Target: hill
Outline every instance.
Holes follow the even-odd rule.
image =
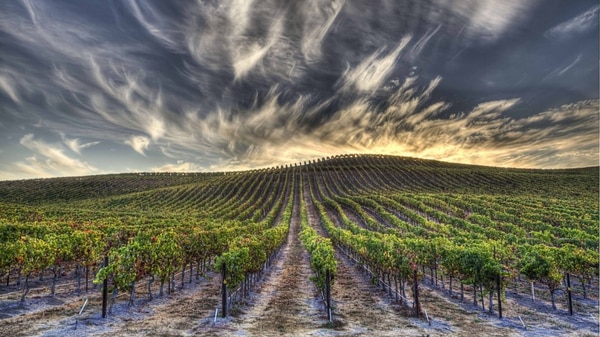
[[[319,175],[323,172],[342,171],[351,174],[373,175],[384,178],[385,182],[374,185],[354,186],[357,182],[342,179],[341,183],[362,189],[370,189],[374,192],[392,190],[398,191],[459,192],[471,192],[512,194],[529,193],[562,197],[598,194],[600,167],[552,170],[502,168],[459,164],[413,158],[378,155],[341,155],[287,166],[238,172],[196,173],[131,173],[73,177],[4,181],[0,181],[0,202],[32,204],[84,200],[119,196],[168,188],[177,189],[185,188],[191,185],[217,187],[230,184],[240,176],[279,174],[286,169],[295,168],[302,172]]]
[[[412,158],[375,155],[344,155],[279,167],[241,172],[195,173],[134,173],[0,182],[0,330],[0,335],[185,335],[192,334],[226,336],[253,335],[409,335],[418,336],[440,333],[461,336],[477,331],[490,336],[598,334],[598,282],[598,205],[599,167],[555,170],[512,169],[456,164]],[[114,297],[109,321],[101,318],[101,295],[93,281],[107,281]],[[90,300],[84,314],[74,317],[86,298]],[[226,313],[233,317],[215,319],[215,315]],[[103,266],[105,255],[111,262]]]

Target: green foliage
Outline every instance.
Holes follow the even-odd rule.
[[[126,291],[130,290],[133,283],[141,278],[141,274],[139,273],[140,265],[142,262],[143,246],[136,240],[132,240],[129,244],[116,248],[112,249],[109,254],[109,265],[100,269],[96,276],[94,283],[99,284],[106,278],[112,275],[112,279],[115,286],[119,291]]]
[[[249,247],[240,247],[238,248],[234,248],[224,253],[216,259],[215,269],[220,270],[225,267],[226,272],[224,281],[228,288],[234,289],[237,285],[245,279],[246,267],[250,261],[250,251]]]
[[[173,230],[163,232],[147,241],[146,240],[145,252],[148,259],[147,262],[149,272],[154,275],[160,280],[164,282],[167,278],[177,270],[181,264],[183,259],[183,252],[181,246],[178,244],[177,235]]]
[[[521,273],[531,280],[545,284],[550,290],[552,292],[560,286],[563,274],[559,271],[559,266],[555,258],[556,250],[550,247],[540,245],[536,245],[529,248],[519,263]]]
[[[301,199],[301,240],[311,254],[311,264],[315,271],[317,284],[321,286],[325,271],[336,273],[333,245],[339,246],[372,269],[394,274],[405,280],[413,271],[426,267],[469,283],[493,289],[495,276],[501,275],[502,287],[519,273],[555,289],[563,272],[586,278],[598,275],[598,218],[598,168],[567,170],[518,170],[451,164],[414,158],[343,155],[306,163],[301,167],[207,174],[132,174],[0,182],[0,271],[35,273],[52,266],[95,266],[110,254],[110,265],[100,270],[95,281],[100,282],[108,275],[124,291],[133,282],[152,275],[162,280],[191,262],[217,257],[218,266],[225,265],[229,269],[228,286],[236,286],[249,273],[258,271],[287,238],[295,195]],[[304,192],[307,185],[310,192],[306,197],[315,207],[320,225],[329,238],[318,235],[316,223],[308,225]]]
[[[32,272],[39,272],[44,269],[50,267],[54,262],[54,256],[52,253],[52,246],[47,242],[45,240],[32,237],[22,237],[17,244],[17,250],[21,255],[17,258],[22,261],[22,271],[25,275],[29,275]]]
[[[325,287],[327,273],[330,274],[332,285],[337,273],[337,263],[335,259],[333,246],[331,240],[320,236],[315,229],[308,224],[306,205],[302,202],[300,212],[301,227],[300,236],[300,240],[309,253],[311,266],[316,274],[312,279],[315,284],[320,291],[323,291]],[[303,198],[303,194],[301,191],[300,195],[301,201]]]
[[[571,244],[568,244],[555,251],[556,260],[560,269],[564,271],[579,275],[588,278],[586,277],[598,276],[599,256],[597,251],[582,249],[584,248],[577,247]]]

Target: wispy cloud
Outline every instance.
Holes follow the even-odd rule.
[[[233,62],[234,78],[238,80],[244,77],[262,61],[270,50],[278,41],[281,37],[283,26],[284,18],[281,16],[273,19],[264,43],[260,43],[253,39],[242,38],[237,41],[236,46],[230,50],[230,56]]]
[[[130,8],[133,15],[136,19],[155,39],[168,48],[178,51],[182,48],[178,42],[177,29],[171,29],[170,25],[175,24],[171,21],[167,21],[165,17],[159,13],[159,11],[146,1],[142,2],[135,0],[128,0],[126,3]]]
[[[56,144],[48,143],[40,139],[36,139],[34,134],[27,134],[21,138],[19,142],[22,146],[31,151],[33,155],[25,158],[24,160],[13,163],[7,163],[0,175],[9,178],[36,177],[71,176],[96,174],[101,171],[88,163],[68,156],[62,147]]]
[[[321,58],[321,47],[323,42],[343,7],[346,0],[329,1],[331,0],[312,0],[304,3],[303,8],[303,13],[305,17],[303,29],[303,36],[301,44],[302,52],[307,63],[315,62]]]
[[[12,76],[8,75],[9,74],[4,75],[0,73],[0,92],[4,92],[13,102],[17,103],[21,103],[21,98],[19,97],[18,90],[16,86],[16,81],[14,80]]]
[[[100,141],[90,142],[82,144],[80,144],[80,139],[78,138],[71,139],[67,137],[64,133],[60,133],[61,137],[64,144],[72,151],[80,155],[81,155],[81,150],[87,148],[94,146],[100,143]]]
[[[146,137],[142,136],[132,136],[124,142],[126,144],[130,146],[137,152],[140,154],[145,156],[145,150],[149,147],[150,143],[150,139]]]
[[[182,160],[178,160],[176,163],[172,163],[152,168],[151,171],[154,172],[181,172],[179,173],[188,172],[196,172],[205,171],[206,169],[196,164],[190,162],[186,162]]]
[[[354,89],[361,93],[365,93],[372,92],[380,88],[392,71],[400,54],[410,41],[411,37],[407,36],[402,38],[399,44],[390,52],[386,55],[382,56],[384,48],[378,50],[364,60],[354,68],[349,67],[343,75],[341,81],[343,81],[343,87],[349,90]]]
[[[98,58],[118,60],[126,63],[128,53],[145,47],[140,45],[136,46],[118,41],[111,41],[110,48],[106,48],[107,44],[100,40],[106,33],[105,28],[87,24],[84,19],[74,15],[67,16],[61,11],[60,7],[56,7],[49,3],[29,0],[21,0],[28,14],[30,22],[24,22],[21,18],[7,15],[0,18],[0,27],[14,38],[22,46],[55,61],[75,61],[84,60],[92,54]]]
[[[100,114],[108,121],[116,125],[135,131],[143,131],[155,141],[163,137],[165,133],[166,123],[169,113],[165,111],[161,88],[151,88],[145,82],[145,75],[142,70],[135,73],[114,67],[104,68],[94,59],[90,57],[89,64],[96,85],[103,90],[104,96],[95,96],[91,103],[93,110]],[[111,103],[106,101],[106,96],[118,103],[117,110],[111,107]],[[117,111],[125,108],[125,111]]]
[[[542,79],[542,81],[546,81],[547,80],[555,77],[559,77],[563,75],[580,62],[582,58],[582,54],[579,54],[572,62],[565,66],[564,67],[560,67],[554,70]]]
[[[482,102],[470,110],[443,117],[451,102],[432,101],[431,96],[442,80],[439,76],[422,88],[417,87],[417,77],[409,77],[396,85],[384,86],[385,74],[381,76],[367,89],[375,90],[383,85],[389,92],[385,102],[370,99],[370,92],[361,95],[346,97],[342,88],[338,95],[345,97],[346,103],[326,118],[321,117],[333,100],[324,101],[317,105],[311,105],[312,96],[300,94],[296,100],[287,102],[281,100],[282,91],[277,86],[273,87],[265,99],[242,111],[233,106],[223,106],[203,115],[193,108],[183,114],[181,123],[161,123],[160,137],[130,136],[124,143],[144,156],[151,143],[155,143],[166,156],[177,159],[194,158],[200,153],[207,158],[218,159],[210,166],[212,170],[239,169],[295,162],[338,153],[383,153],[488,165],[531,167],[567,167],[592,165],[599,152],[592,145],[598,142],[597,101],[583,102],[561,107],[525,118],[509,118],[504,114],[519,104],[519,98]],[[111,113],[107,115],[117,126],[130,124],[149,133],[148,120],[120,113]],[[197,171],[208,167],[187,160],[154,168],[157,170],[186,170]],[[118,91],[139,90],[132,82],[121,89],[111,87],[106,90],[117,90],[116,97],[125,97],[129,95]],[[163,110],[152,110],[161,113],[162,121],[167,118]],[[548,152],[550,148],[561,149],[561,153]],[[578,148],[586,150],[575,157]],[[134,104],[122,99],[129,106]]]
[[[499,38],[519,24],[533,7],[537,1],[533,0],[507,0],[503,1],[487,0],[473,0],[459,1],[437,0],[435,2],[440,8],[444,8],[447,12],[440,15],[457,16],[467,22],[464,33],[471,38],[482,41],[493,41]],[[439,17],[437,20],[448,20],[448,18]],[[433,11],[433,15],[439,15],[439,11]]]
[[[247,28],[251,25],[252,17],[252,12],[254,0],[232,0],[229,7],[227,15],[232,26],[232,35],[237,36],[241,36],[245,33]]]
[[[0,68],[0,110],[4,129],[23,128],[11,141],[0,137],[3,155],[16,153],[16,149],[32,151],[26,159],[13,160],[30,175],[49,175],[62,164],[65,172],[93,172],[94,168],[82,161],[108,147],[120,151],[125,143],[158,170],[214,170],[276,165],[339,153],[374,152],[407,155],[482,164],[551,167],[597,165],[597,94],[578,93],[574,81],[583,73],[597,73],[597,57],[584,47],[575,54],[549,53],[568,41],[561,38],[587,32],[597,27],[599,5],[548,30],[546,38],[521,46],[515,45],[548,24],[548,17],[538,19],[532,11],[537,2],[525,0],[480,0],[382,1],[330,0],[281,1],[260,0],[188,1],[172,3],[141,1],[66,3],[25,0],[0,2],[0,41],[3,47]],[[493,90],[523,78],[539,79],[547,75],[564,81],[565,94],[547,99],[536,84],[520,93]],[[59,132],[65,133],[57,143],[45,143],[43,132]],[[480,79],[493,80],[497,86],[477,88]],[[588,80],[579,86],[597,87],[597,80]],[[539,55],[553,55],[544,62],[537,62]],[[535,65],[523,72],[529,59]],[[573,98],[582,102],[563,106]],[[102,142],[94,151],[83,151]],[[519,29],[526,22],[533,29]],[[515,48],[515,52],[497,54]]]
[[[357,99],[347,106],[341,109],[315,127],[307,129],[302,122],[305,116],[316,115],[315,111],[302,112],[306,98],[284,106],[277,104],[277,97],[275,93],[268,102],[245,115],[231,120],[223,116],[223,112],[198,122],[205,138],[217,147],[228,146],[230,161],[220,167],[235,168],[238,162],[241,168],[251,163],[256,166],[299,161],[303,158],[324,156],[336,153],[383,153],[414,156],[467,163],[501,166],[536,167],[573,167],[594,165],[598,157],[598,126],[598,101],[589,101],[563,106],[525,118],[511,118],[504,115],[520,103],[519,98],[484,102],[467,111],[452,115],[449,119],[441,116],[450,104],[444,102],[428,103],[426,96],[440,83],[438,78],[419,94],[408,85],[400,86],[394,98],[389,101],[389,107],[381,112],[377,106],[364,99]],[[578,153],[577,149],[588,149]],[[556,153],[548,150],[555,149]]]
[[[429,29],[413,46],[408,54],[408,56],[413,62],[416,61],[419,56],[428,43],[435,34],[439,31],[442,26],[441,24],[438,24],[437,27]]]
[[[197,67],[206,68],[216,71],[230,72],[234,80],[239,80],[246,77],[254,71],[259,71],[262,77],[274,77],[285,78],[299,70],[293,66],[295,62],[294,55],[295,43],[284,35],[286,19],[290,14],[288,8],[280,4],[267,2],[254,6],[252,1],[241,1],[235,0],[225,2],[219,5],[211,3],[197,3],[196,7],[190,9],[190,17],[181,31],[184,37],[183,45],[195,61],[196,65],[189,65],[190,72],[196,77],[200,71]]]
[[[585,12],[548,30],[545,34],[547,37],[558,38],[560,39],[569,37],[575,34],[583,33],[589,31],[598,26],[599,15],[600,11],[600,4],[592,7]]]

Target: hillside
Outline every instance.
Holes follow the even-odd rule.
[[[350,188],[369,189],[376,193],[380,191],[408,191],[488,193],[552,195],[558,197],[576,196],[581,194],[593,196],[598,193],[599,167],[574,169],[546,170],[500,168],[450,163],[412,158],[377,155],[345,155],[296,164],[289,168],[295,168],[304,173],[320,175],[324,172],[341,171],[350,174],[362,174],[383,177],[385,182],[374,185],[355,186],[354,182],[342,179],[341,184],[351,184]],[[30,204],[85,200],[120,196],[140,192],[148,192],[165,188],[182,189],[192,185],[218,187],[231,184],[240,176],[279,174],[288,168],[276,167],[258,170],[235,172],[207,173],[132,173],[74,177],[4,181],[0,181],[0,201]]]
[[[237,172],[205,173],[136,173],[0,182],[0,278],[0,335],[76,335],[71,325],[80,320],[80,332],[89,335],[178,335],[193,334],[227,336],[252,335],[427,335],[447,334],[461,336],[476,330],[491,336],[598,334],[598,205],[599,167],[557,170],[527,170],[466,165],[411,158],[374,155],[345,155],[276,168]],[[91,282],[109,279],[109,288],[119,294],[108,322],[100,318],[100,292]],[[221,308],[222,267],[226,269],[229,317],[214,320],[215,308]],[[332,323],[327,320],[326,273],[334,276],[330,290]],[[567,289],[573,291],[574,315],[568,314]],[[87,297],[91,301],[82,317],[73,318]],[[499,319],[497,292],[502,292],[503,319]],[[103,256],[109,256],[110,266],[102,268]],[[571,287],[565,285],[567,273]]]

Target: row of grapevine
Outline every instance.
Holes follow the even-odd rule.
[[[306,205],[303,201],[300,205],[300,219],[301,223],[300,240],[309,253],[311,266],[316,275],[312,277],[312,279],[325,300],[325,305],[329,320],[332,321],[332,313],[330,289],[337,274],[337,263],[335,259],[333,246],[330,239],[320,236],[315,229],[309,226]],[[302,188],[300,191],[300,200],[304,200],[304,193]]]
[[[228,309],[231,300],[227,295],[227,291],[235,291],[239,286],[244,295],[247,292],[254,275],[262,273],[267,265],[269,265],[288,235],[294,201],[294,192],[297,188],[296,179],[292,179],[292,184],[286,186],[285,199],[287,201],[277,225],[268,228],[259,233],[255,233],[250,235],[239,236],[235,239],[229,242],[228,250],[219,256],[216,260],[215,268],[222,271],[223,295],[223,305],[222,316],[227,316]],[[280,197],[280,203],[283,203],[283,193]],[[275,218],[267,216],[271,221],[275,222]]]
[[[554,294],[561,284],[565,273],[585,275],[597,274],[598,253],[591,250],[566,244],[555,247],[540,241],[524,241],[520,239],[513,243],[507,242],[507,234],[501,230],[494,229],[495,223],[487,223],[482,227],[481,216],[470,216],[472,222],[457,218],[425,205],[415,197],[409,198],[401,194],[393,194],[387,197],[374,195],[349,197],[347,193],[339,192],[340,176],[329,172],[321,172],[322,184],[315,183],[319,197],[313,196],[313,202],[319,210],[322,217],[322,223],[335,241],[375,270],[390,271],[396,268],[402,269],[395,257],[397,252],[402,252],[400,256],[414,256],[413,260],[405,263],[405,267],[410,264],[431,270],[431,281],[437,283],[439,270],[451,280],[458,277],[462,284],[470,284],[474,290],[489,294],[491,310],[491,295],[499,289],[503,291],[508,283],[523,275],[546,286],[551,296],[552,304],[555,308]],[[398,226],[390,231],[366,211],[363,204]],[[326,208],[316,199],[322,199],[325,205],[337,214],[346,229],[336,227],[328,218]],[[348,207],[362,219],[368,228],[361,228],[346,217],[344,207]],[[402,214],[393,220],[392,212]],[[410,273],[404,269],[404,279]],[[503,229],[516,229],[505,225]],[[407,251],[399,246],[410,247]],[[424,236],[431,238],[423,241]]]
[[[391,292],[392,283],[401,285],[395,292],[406,298],[407,283],[415,289],[421,280],[429,280],[433,286],[449,282],[451,293],[458,283],[464,299],[464,286],[473,291],[474,300],[487,294],[492,309],[492,294],[513,287],[517,289],[522,276],[547,288],[553,306],[558,289],[565,289],[564,275],[576,276],[584,297],[589,295],[586,286],[598,277],[598,222],[597,169],[562,171],[516,170],[450,164],[427,160],[386,156],[344,155],[313,160],[303,165],[244,172],[183,175],[156,174],[105,176],[66,179],[0,183],[0,276],[5,277],[7,286],[0,286],[0,294],[24,286],[22,300],[26,298],[31,280],[51,275],[47,282],[51,295],[64,273],[74,271],[79,289],[83,277],[101,281],[108,276],[116,292],[129,292],[131,301],[135,298],[136,284],[147,284],[149,296],[153,296],[153,284],[160,284],[159,293],[166,284],[169,293],[175,286],[174,276],[180,271],[182,283],[186,274],[191,279],[195,265],[197,278],[208,261],[217,261],[217,266],[227,271],[224,280],[229,290],[246,292],[287,237],[294,198],[300,197],[301,241],[310,253],[317,287],[324,292],[326,275],[337,276],[333,244],[370,270],[377,280],[384,280]],[[307,224],[307,203],[315,206],[328,239]],[[109,265],[96,272],[104,255],[109,255]],[[304,184],[309,186],[310,195],[302,196]],[[34,198],[27,188],[41,193]],[[95,189],[106,189],[92,198]],[[57,188],[64,181],[66,188]]]

